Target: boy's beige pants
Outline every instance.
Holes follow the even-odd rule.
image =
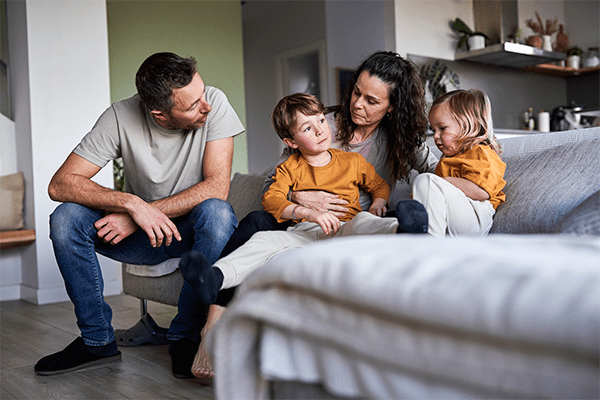
[[[317,241],[346,236],[355,235],[378,234],[395,234],[398,223],[397,218],[382,218],[363,211],[356,215],[351,221],[343,222],[341,228],[335,235],[329,236],[325,235],[322,229],[318,224],[310,222],[303,222],[290,227],[287,231],[264,231],[255,233],[246,243],[227,256],[217,261],[214,265],[222,271],[224,278],[222,289],[238,286],[244,278],[257,268],[263,265],[274,256],[285,251],[303,246]]]

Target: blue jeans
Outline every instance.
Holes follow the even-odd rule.
[[[50,237],[52,241],[57,262],[64,280],[67,292],[74,306],[78,326],[85,343],[94,346],[105,345],[115,340],[114,330],[111,324],[112,312],[103,295],[103,281],[97,253],[118,261],[134,264],[153,265],[171,258],[179,257],[187,251],[196,250],[202,252],[213,264],[218,258],[223,248],[237,225],[237,220],[232,208],[227,202],[217,199],[208,199],[196,206],[190,214],[172,219],[182,237],[182,241],[173,240],[170,246],[151,247],[149,239],[145,232],[139,229],[116,245],[104,243],[97,235],[94,223],[105,215],[104,211],[85,207],[74,203],[64,203],[58,206],[50,218]],[[193,288],[184,282],[178,303],[178,313],[172,321],[167,336],[169,340],[177,340],[185,337],[198,341],[200,336],[200,332],[206,321],[206,305],[198,302]]]

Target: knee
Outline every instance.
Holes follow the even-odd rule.
[[[234,211],[231,205],[227,202],[223,200],[215,198],[211,198],[204,201],[195,207],[192,213],[200,214],[209,216],[209,218],[214,219],[220,219],[225,222],[230,223],[228,222],[235,221],[232,223],[237,224],[237,219],[235,215]]]
[[[238,222],[233,209],[230,204],[225,201],[216,198],[212,198],[204,201],[195,207],[191,214],[191,216],[195,223],[197,229],[204,229],[208,228],[214,231],[223,231],[227,238],[236,227]]]
[[[53,242],[61,242],[72,239],[74,233],[85,231],[84,222],[84,213],[87,211],[92,211],[85,207],[74,203],[63,203],[58,206],[50,216],[50,237]]]
[[[272,215],[266,211],[260,210],[251,211],[251,212],[243,218],[241,224],[243,223],[245,227],[252,228],[256,232],[260,231],[273,230],[275,225],[276,225],[276,221]]]
[[[430,173],[423,173],[416,176],[413,182],[413,190],[416,191],[426,189],[430,184],[431,180],[434,175]]]

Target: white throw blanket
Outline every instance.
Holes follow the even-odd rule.
[[[234,302],[207,338],[216,373],[216,392],[219,399],[267,399],[267,381],[278,379],[322,384],[333,395],[388,399],[405,398],[496,398],[507,397],[598,398],[600,303],[600,238],[551,235],[499,235],[437,239],[421,236],[388,235],[346,238],[308,246],[281,254],[250,276],[239,289]]]

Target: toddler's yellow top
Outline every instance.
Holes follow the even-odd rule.
[[[499,155],[486,145],[476,145],[471,149],[451,157],[443,157],[438,163],[435,172],[435,174],[441,177],[457,177],[467,179],[476,184],[486,191],[491,196],[489,200],[495,209],[506,200],[506,195],[502,190],[507,183],[503,178],[506,169],[506,165],[501,159]]]

